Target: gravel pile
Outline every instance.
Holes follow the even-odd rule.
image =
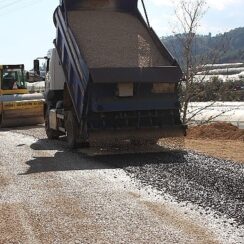
[[[69,24],[78,44],[82,54],[83,54],[89,67],[146,67],[171,65],[161,54],[158,50],[147,30],[137,18],[131,14],[108,11],[70,11],[68,14]]]
[[[232,140],[237,140],[244,141],[244,129],[240,129],[236,126],[233,125],[229,123],[221,122],[215,122],[217,123],[213,123],[204,125],[200,125],[192,127],[189,128],[187,132],[187,138],[192,139],[213,139]]]
[[[140,181],[145,186],[149,185],[161,192],[163,194],[167,193],[173,196],[180,202],[191,202],[207,210],[213,210],[221,216],[235,220],[237,224],[244,225],[244,165],[210,157],[190,152],[166,152],[164,153],[154,153],[111,156],[104,160],[111,162],[116,162],[117,167],[121,167],[133,178]]]

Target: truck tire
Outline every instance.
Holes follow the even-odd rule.
[[[79,127],[76,119],[72,111],[68,111],[67,114],[66,123],[65,121],[65,126],[67,134],[67,141],[68,147],[72,149],[77,148],[88,148],[90,145],[88,141],[83,138],[82,137],[80,133]]]
[[[0,128],[2,128],[3,115],[1,113],[0,118]]]
[[[60,133],[58,131],[54,130],[49,127],[49,110],[47,110],[47,112],[45,114],[45,128],[46,134],[48,139],[52,140],[59,139]]]
[[[78,124],[74,116],[72,111],[68,111],[67,114],[66,120],[65,122],[65,126],[67,134],[67,139],[68,147],[71,148],[76,148],[78,145],[78,141],[79,133]]]

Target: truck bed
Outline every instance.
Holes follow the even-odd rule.
[[[107,10],[76,10],[68,12],[68,22],[74,36],[81,52],[89,68],[98,68],[129,67],[146,67],[169,66],[170,62],[162,55],[149,34],[148,30],[136,16],[130,13],[126,13]]]
[[[102,138],[106,138],[100,133],[106,131],[105,135],[115,136],[116,140],[121,136],[128,140],[128,136],[137,139],[144,136],[152,138],[170,136],[183,136],[185,129],[180,120],[179,103],[177,92],[177,86],[182,76],[182,72],[177,62],[163,45],[153,30],[147,26],[137,7],[138,0],[62,0],[59,7],[54,12],[54,23],[57,29],[57,35],[55,41],[55,46],[65,74],[64,101],[64,116],[59,118],[64,119],[64,129],[68,129],[67,133],[70,144],[75,143],[77,135],[78,140],[85,140],[93,134],[95,140],[99,134]]]

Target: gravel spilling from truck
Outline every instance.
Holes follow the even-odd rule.
[[[149,185],[161,192],[161,194],[169,194],[175,197],[180,202],[193,203],[207,210],[214,210],[218,216],[225,216],[240,225],[244,225],[244,174],[244,165],[202,155],[188,151],[183,152],[153,153],[122,156],[118,157],[114,156],[108,160],[114,162],[125,170],[131,177],[140,181],[144,186]]]
[[[160,52],[145,26],[141,23],[139,19],[131,14],[112,11],[87,11],[83,10],[81,11],[69,11],[68,14],[69,24],[81,51],[85,58],[87,63],[90,68],[113,67],[142,67],[165,66],[169,66],[170,64],[164,56]]]

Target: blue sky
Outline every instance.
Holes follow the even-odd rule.
[[[37,57],[46,55],[48,49],[52,48],[53,46],[52,42],[55,37],[55,29],[53,24],[52,15],[55,8],[60,2],[57,0],[0,0],[0,64],[11,64],[24,63],[27,69],[31,69],[33,59]],[[205,34],[211,32],[213,35],[219,33],[238,27],[244,27],[244,0],[207,0],[209,8],[202,21],[198,32]],[[149,17],[151,24],[158,34],[160,36],[172,34],[172,28],[174,20],[174,14],[173,1],[167,0],[144,0],[147,7]]]

